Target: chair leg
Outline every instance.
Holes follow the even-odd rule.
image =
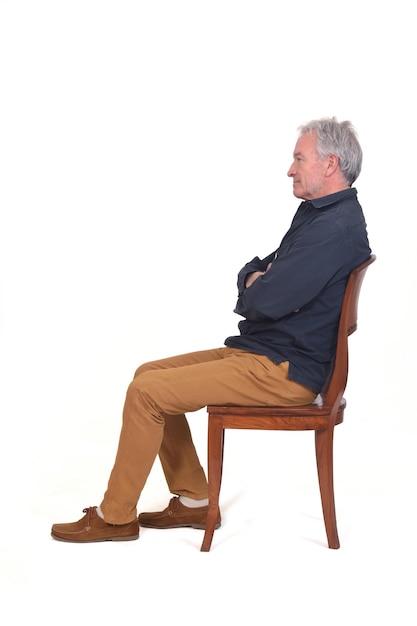
[[[319,431],[315,431],[315,437],[316,457],[320,490],[324,520],[329,548],[338,549],[340,546],[337,529],[334,494],[333,465],[333,428],[327,430]]]
[[[201,548],[201,552],[208,552],[210,549],[219,512],[219,499],[222,475],[223,463],[224,435],[224,431],[220,415],[215,416],[209,415],[208,430],[208,495],[209,501],[206,528]]]

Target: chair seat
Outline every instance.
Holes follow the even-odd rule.
[[[331,414],[331,407],[321,406],[314,404],[300,406],[278,407],[264,407],[222,406],[208,406],[207,410],[211,417],[221,416],[224,428],[235,429],[291,430],[297,431],[308,430],[324,430],[328,428]],[[343,397],[336,415],[335,424],[340,424],[343,420],[346,401]]]

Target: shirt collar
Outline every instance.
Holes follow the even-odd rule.
[[[357,192],[356,188],[349,188],[335,193],[315,199],[310,201],[314,208],[323,208],[340,201],[346,198],[356,196]]]

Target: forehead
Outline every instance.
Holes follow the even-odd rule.
[[[316,133],[310,132],[299,137],[294,149],[294,156],[298,155],[311,156],[317,156],[316,148],[317,138]]]

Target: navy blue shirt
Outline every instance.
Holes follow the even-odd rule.
[[[289,360],[289,378],[319,393],[327,380],[336,348],[338,325],[344,292],[350,272],[371,255],[364,216],[353,187],[334,194],[301,203],[286,234],[277,250],[263,259],[256,257],[242,268],[238,276],[238,299],[235,311],[244,318],[239,324],[240,335],[226,338],[225,345],[267,356],[277,363]],[[273,266],[263,275],[259,277],[249,288],[244,288],[247,275],[256,271],[265,271],[271,261]]]

